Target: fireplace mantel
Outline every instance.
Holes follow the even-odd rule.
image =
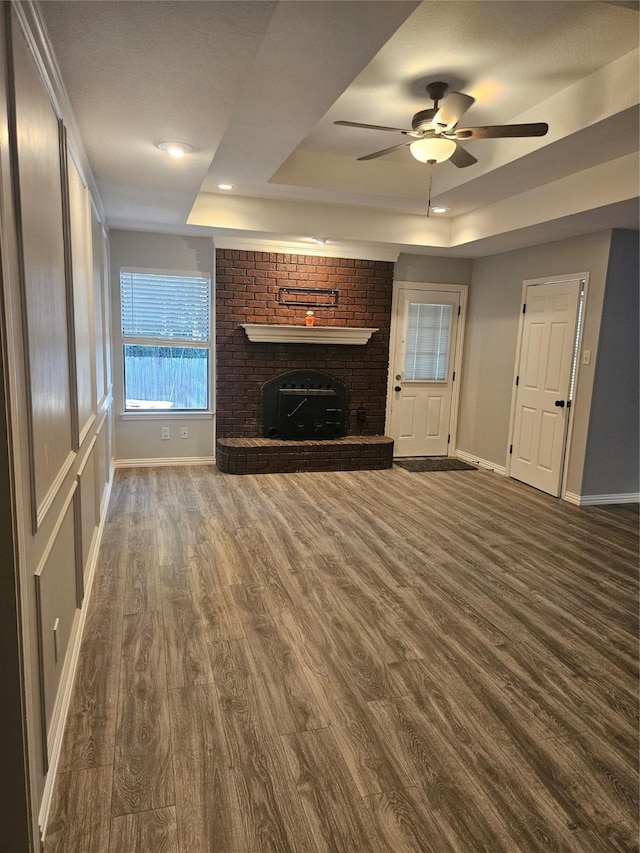
[[[334,326],[311,326],[280,324],[241,324],[251,342],[270,343],[290,343],[348,345],[364,345],[369,341],[373,333],[379,330],[375,328],[369,328]]]

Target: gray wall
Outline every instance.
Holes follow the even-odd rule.
[[[639,234],[635,231],[615,230],[612,236],[597,363],[595,373],[590,424],[582,487],[582,495],[635,494],[640,493],[639,421],[640,417],[639,334]]]
[[[506,466],[514,369],[523,280],[589,272],[589,284],[583,330],[583,348],[592,350],[592,364],[580,367],[577,391],[572,411],[573,431],[568,469],[567,492],[581,494],[594,374],[611,237],[611,231],[605,231],[474,260],[470,287],[463,364],[459,422],[456,449],[498,466]]]
[[[17,572],[17,557],[14,544],[14,515],[12,501],[14,497],[11,485],[10,456],[4,375],[4,369],[0,373],[0,565],[3,569],[0,573],[0,670],[2,674],[2,700],[0,704],[0,823],[0,853],[7,853],[10,849],[27,851],[29,843],[29,805],[25,755],[26,747],[26,733],[23,726],[24,710],[22,699],[22,669],[23,663],[20,646],[19,586]],[[4,353],[4,341],[2,341],[2,356]]]
[[[212,239],[204,237],[187,237],[175,235],[119,230],[110,231],[111,263],[111,308],[113,338],[114,450],[116,461],[137,460],[193,458],[201,457],[211,459],[214,453],[214,415],[193,414],[187,415],[169,414],[128,414],[124,416],[124,398],[119,293],[119,269],[128,267],[198,274],[213,278],[214,251]],[[161,428],[169,425],[171,436],[169,440],[161,440]],[[182,425],[188,427],[189,437],[182,440],[180,433]],[[212,391],[211,406],[215,397]]]
[[[414,255],[401,253],[395,265],[394,276],[395,281],[404,281],[441,284],[469,284],[471,280],[473,261],[470,259],[433,256]]]
[[[0,339],[3,380],[0,384],[0,569],[0,667],[3,677],[0,748],[0,853],[38,849],[39,814],[50,798],[72,678],[71,668],[79,643],[85,585],[96,563],[100,526],[104,518],[112,468],[108,441],[111,401],[108,370],[109,330],[105,322],[106,310],[104,264],[109,249],[98,209],[93,213],[86,166],[66,154],[65,124],[72,124],[57,108],[64,103],[45,51],[40,53],[35,7],[11,3],[1,10],[7,13],[0,26],[0,219],[2,223]],[[81,150],[69,129],[70,147],[77,153]]]

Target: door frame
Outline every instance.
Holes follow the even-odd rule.
[[[524,315],[523,311],[526,300],[526,293],[529,286],[548,284],[560,284],[570,281],[581,281],[583,286],[582,314],[577,317],[578,328],[576,368],[572,402],[568,415],[564,446],[561,463],[562,469],[560,484],[560,499],[567,500],[566,493],[566,485],[572,440],[575,406],[579,386],[580,368],[582,361],[580,356],[585,323],[589,283],[589,271],[572,274],[567,274],[524,280],[522,285],[520,305],[520,312],[517,337],[512,384],[512,393],[509,424],[508,439],[506,451],[506,476],[511,478],[511,468],[512,456],[510,449],[513,444],[516,414],[517,392],[516,379],[519,374],[524,327]]]
[[[459,297],[460,313],[458,317],[455,349],[453,353],[453,369],[455,377],[452,388],[451,406],[449,420],[449,432],[450,438],[447,449],[447,456],[455,455],[461,378],[463,345],[466,323],[468,284],[446,284],[393,280],[393,287],[389,349],[389,358],[386,407],[385,434],[390,436],[391,408],[393,400],[394,372],[393,360],[401,319],[399,315],[400,295],[404,290],[422,290],[426,293],[433,292],[446,292],[457,293]]]

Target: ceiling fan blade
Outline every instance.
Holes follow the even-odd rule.
[[[411,142],[405,142],[382,150],[357,158],[360,161],[364,161],[378,158],[391,152],[399,148],[404,147],[411,144]]]
[[[531,123],[529,124],[520,124],[478,127],[464,128],[456,128],[451,134],[456,140],[465,139],[508,138],[511,137],[531,137],[544,136],[548,131],[548,123]]]
[[[391,127],[368,124],[346,121],[333,121],[334,125],[345,126],[359,128],[387,131],[405,133],[405,134],[414,133],[411,130]]]
[[[455,166],[459,168],[470,166],[478,162],[475,157],[464,149],[458,144],[452,156],[449,158],[451,163]]]
[[[449,131],[453,129],[463,115],[470,107],[474,102],[475,98],[458,92],[452,92],[446,96],[433,119],[432,124],[434,128],[440,128],[445,131]]]

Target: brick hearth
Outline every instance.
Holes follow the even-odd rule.
[[[286,440],[261,438],[254,439],[242,438],[217,439],[216,461],[218,469],[224,473],[238,474],[283,473],[310,471],[369,470],[391,468],[393,463],[393,439],[385,436],[354,436],[330,440]]]

